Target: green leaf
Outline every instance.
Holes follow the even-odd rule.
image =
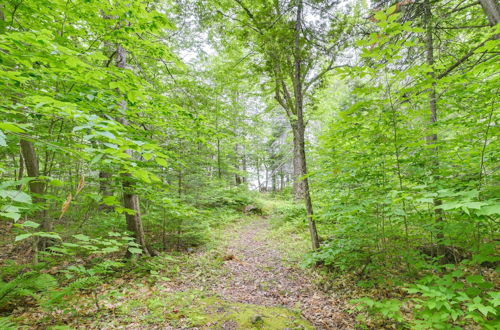
[[[82,234],[76,234],[78,235],[73,235],[74,238],[78,240],[86,242],[90,241],[90,237]]]
[[[40,237],[56,239],[61,239],[60,235],[56,233],[42,232],[37,232],[32,235],[34,235]]]
[[[7,131],[9,131],[15,133],[22,133],[26,131],[22,129],[14,124],[5,122],[0,122],[0,129]]]
[[[466,277],[466,281],[472,284],[480,283],[484,282],[484,278],[480,275],[471,275]]]
[[[22,203],[31,204],[32,202],[31,197],[27,194],[21,191],[13,190],[0,190],[0,197],[7,198],[11,199],[13,201]]]
[[[168,165],[167,161],[166,160],[162,158],[156,157],[155,159],[156,163],[160,165],[160,166],[167,167]]]
[[[25,222],[21,224],[21,226],[26,227],[34,228],[38,228],[40,225],[41,224],[30,221],[25,221]]]
[[[481,215],[489,216],[497,214],[500,214],[500,203],[497,204],[484,206],[482,207],[477,211],[476,210],[476,214]]]
[[[34,235],[30,234],[32,233],[27,233],[25,234],[17,235],[15,238],[16,243],[18,241],[20,241],[26,239]]]
[[[135,254],[142,254],[143,252],[143,250],[138,248],[130,247],[129,246],[128,250],[130,253]]]
[[[120,249],[116,246],[111,246],[113,247],[107,247],[101,250],[103,254],[104,253],[109,253],[118,252],[119,250]]]

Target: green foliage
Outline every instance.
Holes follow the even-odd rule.
[[[0,308],[4,308],[9,304],[14,305],[19,300],[26,297],[33,297],[37,298],[41,293],[55,288],[58,284],[57,280],[53,276],[35,271],[30,271],[17,276],[9,282],[0,281]]]
[[[7,181],[0,183],[0,218],[7,218],[12,220],[15,222],[19,220],[23,212],[25,212],[31,207],[32,203],[31,196],[22,191],[14,190],[17,185],[26,184],[30,179],[23,179],[25,180]]]
[[[241,211],[246,206],[258,203],[256,198],[255,193],[250,192],[247,188],[243,186],[232,187],[218,186],[220,187],[215,187],[206,193],[204,195],[198,202],[205,207],[211,207],[215,208],[220,207],[226,207]]]
[[[305,208],[303,205],[295,203],[279,203],[272,212],[284,222],[288,223],[288,222],[297,224],[298,223],[305,223]]]
[[[367,297],[351,301],[361,309],[365,309],[378,316],[405,324],[412,329],[437,329],[460,328],[474,325],[486,329],[495,329],[498,325],[497,313],[500,303],[498,299],[498,292],[494,290],[494,285],[482,276],[478,275],[467,275],[471,272],[463,265],[456,266],[452,265],[446,265],[442,267],[445,272],[440,275],[436,274],[428,275],[408,287],[406,290],[411,296],[404,301],[392,300],[377,301]],[[406,315],[404,319],[401,310],[403,305],[411,309],[411,315]]]
[[[0,328],[6,330],[17,330],[18,328],[18,326],[13,323],[10,319],[9,317],[0,317]]]
[[[87,256],[92,254],[99,255],[103,255],[112,253],[123,252],[127,249],[130,253],[137,254],[143,253],[141,249],[137,249],[138,245],[131,236],[117,232],[109,232],[107,237],[92,238],[86,235],[82,234],[73,235],[74,241],[72,242],[63,242],[60,244],[49,247],[49,250],[53,252],[55,255],[64,256],[73,256],[77,255],[82,256]]]
[[[34,256],[16,255],[16,263],[3,260],[0,306],[34,296],[48,309],[63,306],[71,294],[91,294],[99,311],[98,286],[124,269],[155,281],[169,278],[161,269],[171,267],[172,275],[178,272],[183,256],[136,259],[147,250],[191,252],[204,244],[210,245],[217,229],[233,221],[248,207],[267,210],[250,186],[282,200],[274,201],[272,222],[282,234],[300,235],[308,231],[304,207],[290,201],[300,134],[304,138],[314,210],[322,246],[308,255],[305,263],[339,275],[348,273],[373,286],[384,281],[387,272],[407,282],[411,319],[400,313],[398,301],[359,300],[359,304],[406,327],[435,328],[475,325],[491,328],[498,309],[497,295],[482,275],[483,270],[498,266],[497,246],[499,205],[497,110],[499,26],[493,27],[482,7],[455,1],[405,1],[389,6],[383,1],[353,3],[338,7],[335,1],[127,1],[7,0],[0,7],[0,216],[6,229],[1,244],[12,253],[32,246]],[[438,265],[470,260],[471,270],[459,267],[437,272]],[[47,270],[59,269],[60,288]],[[45,263],[20,266],[28,256]],[[0,328],[12,326],[7,319],[0,319]],[[201,261],[221,263],[220,255],[213,259]],[[121,258],[133,255],[129,264]]]
[[[370,298],[365,297],[365,298],[356,299],[351,301],[351,303],[356,304],[359,311],[365,309],[371,313],[378,316],[379,315],[384,318],[390,319],[402,323],[404,320],[402,314],[400,310],[402,303],[401,301],[393,299],[381,301],[376,301]]]
[[[170,277],[176,276],[180,269],[181,261],[173,256],[163,254],[158,256],[140,259],[138,262],[132,265],[133,267],[131,271],[142,277],[146,277],[149,281],[153,283],[157,281],[168,281],[171,279]]]

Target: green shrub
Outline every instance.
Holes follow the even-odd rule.
[[[377,301],[370,298],[364,298],[352,301],[358,305],[358,309],[366,309],[371,313],[398,322],[403,322],[400,310],[403,305],[411,310],[411,315],[407,315],[405,322],[412,329],[456,329],[478,327],[485,329],[498,329],[498,316],[500,301],[500,293],[493,290],[493,284],[480,275],[471,273],[464,265],[444,265],[445,273],[428,275],[415,283],[408,286],[406,290],[411,296],[404,301],[387,300]]]

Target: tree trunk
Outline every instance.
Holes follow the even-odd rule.
[[[284,183],[284,174],[282,169],[280,172],[280,191],[283,191],[284,189],[285,184]]]
[[[426,39],[425,43],[426,47],[426,63],[432,68],[434,65],[434,54],[432,20],[431,4],[429,0],[426,3],[424,18],[426,27]],[[436,183],[439,179],[439,159],[437,143],[438,141],[438,134],[433,133],[427,137],[427,143],[432,146],[431,152],[432,152],[431,169],[432,177]],[[430,118],[429,123],[432,129],[437,122],[437,101],[435,75],[432,70],[429,74],[432,83],[429,92],[429,100]],[[442,200],[435,197],[433,202],[435,209],[434,212],[437,232],[436,237],[438,241],[438,245],[441,246],[444,238],[443,229],[443,217],[441,208],[436,208],[442,205]]]
[[[297,15],[295,25],[294,63],[294,86],[296,118],[296,123],[292,126],[294,133],[294,152],[297,145],[299,171],[300,177],[303,177],[299,185],[303,190],[303,195],[305,203],[308,223],[310,232],[312,248],[314,250],[319,249],[319,239],[314,218],[312,202],[309,189],[309,185],[307,175],[307,171],[305,149],[305,127],[303,113],[303,108],[304,104],[303,97],[302,74],[302,68],[301,47],[300,43],[302,26],[301,25],[303,6],[302,0],[299,0],[297,7]]]
[[[39,166],[39,162],[33,142],[21,138],[20,142],[22,157],[24,161],[28,177],[35,178],[31,180],[29,184],[30,192],[34,195],[33,198],[34,203],[43,205],[43,209],[34,216],[40,220],[41,220],[41,230],[48,232],[53,231],[52,222],[48,216],[47,211],[45,208],[45,200],[42,196],[45,190],[45,183],[38,178],[40,175]],[[45,250],[48,244],[47,238],[40,237],[38,243],[38,248],[40,251]]]
[[[134,184],[130,174],[127,173],[122,175],[123,199],[124,207],[133,211],[133,214],[126,213],[127,230],[133,232],[137,244],[139,244],[145,255],[149,255],[151,254],[146,244],[140,209],[140,203],[139,196],[135,193]],[[123,69],[126,67],[126,50],[119,44],[116,51],[116,66]],[[122,118],[118,121],[125,126],[128,126],[128,121],[124,118]],[[122,108],[126,109],[126,101],[122,99],[121,104]],[[128,154],[132,155],[132,151],[127,150]],[[127,250],[127,255],[130,256],[130,255]]]
[[[24,159],[22,153],[23,152],[20,152],[19,157],[19,170],[18,175],[16,179],[20,181],[23,178],[24,174]],[[16,188],[19,190],[23,189],[22,188],[22,184],[19,184]]]
[[[139,196],[134,192],[134,185],[130,174],[122,174],[123,199],[124,207],[134,211],[133,214],[126,213],[126,218],[127,228],[130,232],[134,233],[134,237],[137,244],[139,244],[146,255],[150,255],[150,252],[146,244],[145,236],[141,217]],[[127,255],[130,256],[130,255],[127,250]]]
[[[234,149],[234,167],[236,172],[235,175],[235,184],[240,186],[243,181],[242,178],[239,173],[240,169],[239,149],[239,144],[235,144]]]
[[[302,163],[300,157],[300,150],[299,141],[294,133],[293,138],[293,180],[294,178],[293,184],[293,188],[294,196],[295,200],[299,201],[304,199],[305,195],[305,191],[303,181],[299,179],[302,177],[303,170],[301,166]],[[297,130],[296,126],[292,125],[292,130]]]
[[[276,192],[277,188],[276,187],[276,181],[277,183],[276,177],[276,175],[273,170],[272,177],[272,191],[273,193]]]
[[[263,191],[267,192],[268,183],[269,177],[269,173],[268,168],[265,164],[264,166],[265,170],[265,185]]]
[[[242,164],[242,169],[244,173],[244,174],[242,177],[242,181],[243,183],[247,183],[247,175],[248,177],[247,170],[247,162],[246,149],[244,145],[243,147]]]
[[[497,0],[479,0],[480,3],[486,15],[491,26],[494,26],[500,22],[500,6]]]
[[[217,138],[217,164],[218,178],[221,179],[222,177],[222,168],[221,159],[220,140],[221,139]]]
[[[261,187],[260,172],[260,167],[259,158],[257,155],[256,164],[257,179],[258,187],[258,191],[261,191]]]

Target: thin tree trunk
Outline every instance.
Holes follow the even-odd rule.
[[[425,43],[426,47],[426,63],[432,68],[434,65],[434,49],[433,40],[432,17],[431,4],[429,0],[427,0],[425,10],[426,39]],[[433,133],[427,137],[427,143],[432,146],[431,152],[432,152],[431,170],[434,181],[439,181],[439,159],[437,141],[438,143],[438,137],[437,133]],[[437,101],[435,77],[433,70],[429,74],[430,78],[432,81],[431,87],[429,93],[429,100],[430,118],[429,123],[432,129],[436,129],[433,127],[437,122]],[[439,198],[434,198],[433,205],[434,203],[434,212],[437,232],[436,236],[439,248],[442,251],[441,245],[444,238],[443,229],[443,218],[442,209],[438,207],[442,205],[442,200]]]
[[[296,127],[294,130],[294,136],[297,141],[297,148],[299,159],[300,176],[303,177],[300,184],[303,190],[307,216],[311,239],[312,249],[315,250],[319,248],[319,239],[315,223],[311,196],[309,189],[309,184],[307,176],[307,170],[305,150],[305,127],[303,113],[303,105],[302,68],[301,48],[300,41],[302,25],[301,21],[302,19],[303,4],[302,0],[299,0],[297,7],[297,15],[295,25],[294,63],[294,83],[295,105],[297,118],[296,123]]]
[[[265,186],[263,190],[267,192],[268,183],[269,177],[269,173],[268,169],[266,165],[264,165],[265,171]]]
[[[218,139],[217,137],[217,160],[218,174],[218,178],[221,179],[222,177],[221,159],[220,141],[219,137]]]
[[[259,158],[257,155],[256,164],[257,179],[258,185],[258,190],[261,191],[261,187],[260,172],[260,165]]]
[[[294,177],[293,186],[294,197],[297,201],[305,199],[304,198],[305,191],[304,187],[303,182],[300,178],[302,177],[303,170],[301,167],[300,150],[299,141],[294,133],[293,138],[293,179]],[[292,130],[297,130],[296,125],[292,125]]]
[[[244,145],[243,147],[242,165],[242,167],[244,174],[242,177],[242,181],[243,183],[247,183],[247,176],[248,176],[247,172],[247,168],[246,149]]]
[[[282,169],[280,172],[280,191],[283,191],[284,187],[284,174]]]
[[[24,159],[22,153],[23,152],[20,152],[19,157],[19,170],[17,178],[19,181],[23,178],[24,174]],[[17,187],[18,190],[21,190],[22,188],[22,184],[19,184]]]
[[[239,152],[239,145],[237,144],[235,144],[234,149],[235,154],[234,157],[234,166],[236,171],[235,176],[235,183],[236,185],[240,185],[243,181],[242,182],[242,178],[239,173],[240,169]]]

